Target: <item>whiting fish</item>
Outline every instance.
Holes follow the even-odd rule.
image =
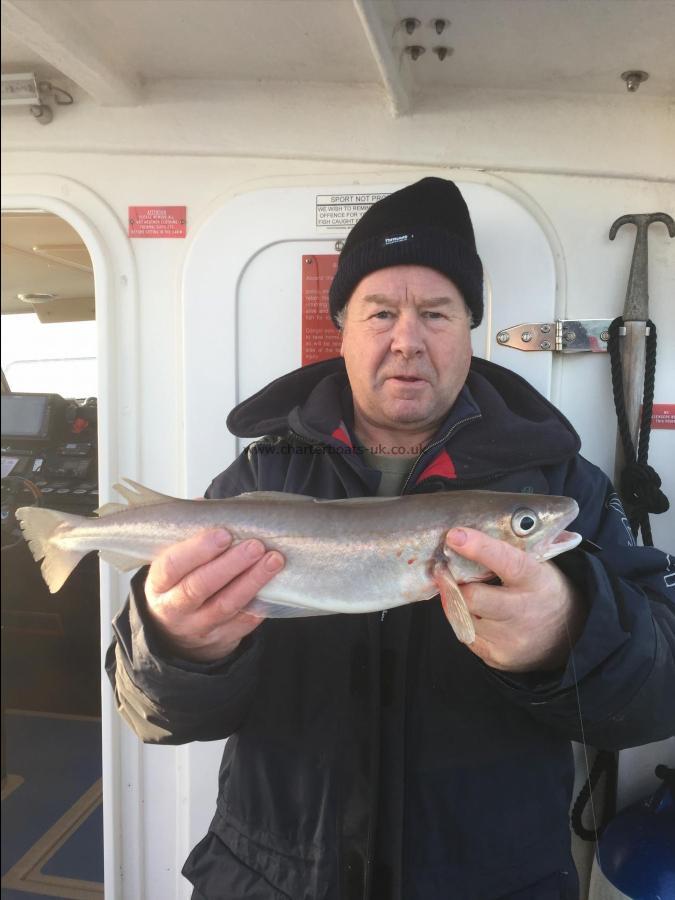
[[[99,509],[97,519],[36,507],[19,508],[16,516],[51,593],[58,591],[86,553],[98,550],[103,560],[126,572],[151,562],[165,548],[209,528],[224,527],[231,533],[234,544],[254,537],[284,554],[286,567],[268,583],[245,611],[268,617],[308,616],[338,613],[369,613],[424,600],[441,593],[458,640],[471,644],[475,637],[473,622],[457,585],[494,577],[487,569],[451,551],[445,544],[445,535],[452,526],[468,526],[520,548],[540,560],[547,560],[578,545],[582,536],[563,530],[578,516],[577,502],[567,497],[479,491],[455,491],[397,497],[329,500],[276,492],[253,492],[222,500],[184,500],[162,495],[127,479],[115,488],[128,504],[108,503]]]

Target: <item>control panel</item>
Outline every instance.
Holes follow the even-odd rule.
[[[2,485],[2,525],[14,525],[14,510],[22,505],[35,505],[91,516],[98,505],[97,434],[97,406],[95,398],[67,400],[57,395],[39,394],[4,394],[2,398],[2,434],[1,443]]]
[[[99,563],[97,554],[88,555],[57,594],[51,595],[18,524],[15,510],[25,506],[37,506],[91,517],[99,505],[97,457],[97,406],[95,398],[66,399],[56,394],[2,393],[2,430],[1,439],[2,489],[1,514],[3,674],[3,703],[21,708],[88,715],[100,715],[100,668]]]

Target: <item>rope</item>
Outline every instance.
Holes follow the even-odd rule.
[[[648,515],[666,512],[669,508],[669,501],[661,489],[661,480],[658,474],[647,462],[651,427],[656,361],[657,337],[655,324],[648,319],[649,334],[646,339],[646,349],[643,406],[639,432],[637,453],[632,440],[631,431],[626,412],[623,379],[623,368],[619,343],[619,330],[624,323],[623,318],[618,316],[609,327],[608,350],[610,357],[612,385],[620,436],[624,452],[625,464],[618,487],[625,505],[631,529],[635,538],[641,528],[644,546],[654,546]]]
[[[587,780],[579,793],[572,809],[570,818],[573,831],[583,840],[596,843],[614,812],[613,807],[613,801],[606,803],[603,810],[602,821],[598,827],[594,817],[594,829],[585,828],[582,820],[584,811],[590,799],[593,810],[592,796],[603,774],[607,775],[607,785],[613,785],[616,771],[616,758],[614,752],[603,750],[599,750]]]
[[[660,489],[662,480],[648,462],[656,362],[657,335],[654,323],[650,320],[646,323],[649,328],[646,344],[645,370],[642,412],[636,452],[626,411],[622,361],[619,343],[620,329],[624,324],[623,317],[618,317],[610,325],[607,345],[610,358],[612,387],[620,437],[624,453],[625,465],[620,477],[619,487],[634,538],[641,528],[644,546],[654,546],[648,514],[665,512],[669,507],[669,501]],[[575,833],[585,841],[597,841],[611,816],[613,803],[608,802],[603,812],[603,820],[599,828],[594,820],[594,830],[587,829],[581,820],[589,800],[593,810],[593,793],[603,773],[607,774],[610,791],[616,780],[617,757],[611,751],[600,750],[589,775],[575,802],[571,812],[571,823]]]

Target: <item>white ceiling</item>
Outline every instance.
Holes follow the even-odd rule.
[[[1,217],[2,227],[2,274],[1,307],[2,313],[29,313],[35,311],[42,321],[94,319],[94,280],[91,259],[85,246],[77,232],[61,218],[50,213],[32,210],[24,212],[3,212]],[[20,300],[18,294],[55,294],[53,301],[34,305]]]
[[[639,90],[654,96],[675,96],[675,0],[312,0],[3,0],[2,72],[38,69],[42,79],[69,79],[103,105],[143,105],[144,85],[161,80],[263,81],[384,84],[394,113],[413,112],[418,98],[460,88],[561,93],[619,94],[627,91],[620,74],[628,69],[645,69],[651,77]],[[420,27],[410,36],[399,24],[406,15],[419,19]],[[405,47],[417,43],[427,50],[415,63],[406,54]],[[451,21],[439,38],[431,23],[438,17]],[[431,51],[438,45],[452,48],[443,62]]]

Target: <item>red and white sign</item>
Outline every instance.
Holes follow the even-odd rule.
[[[128,210],[128,236],[135,238],[186,238],[186,206],[130,206]]]
[[[303,255],[302,260],[302,366],[337,356],[340,352],[341,340],[340,334],[330,318],[328,302],[328,292],[337,268],[339,254],[322,254],[318,255]]]
[[[675,404],[653,404],[651,425],[652,429],[675,429]]]

